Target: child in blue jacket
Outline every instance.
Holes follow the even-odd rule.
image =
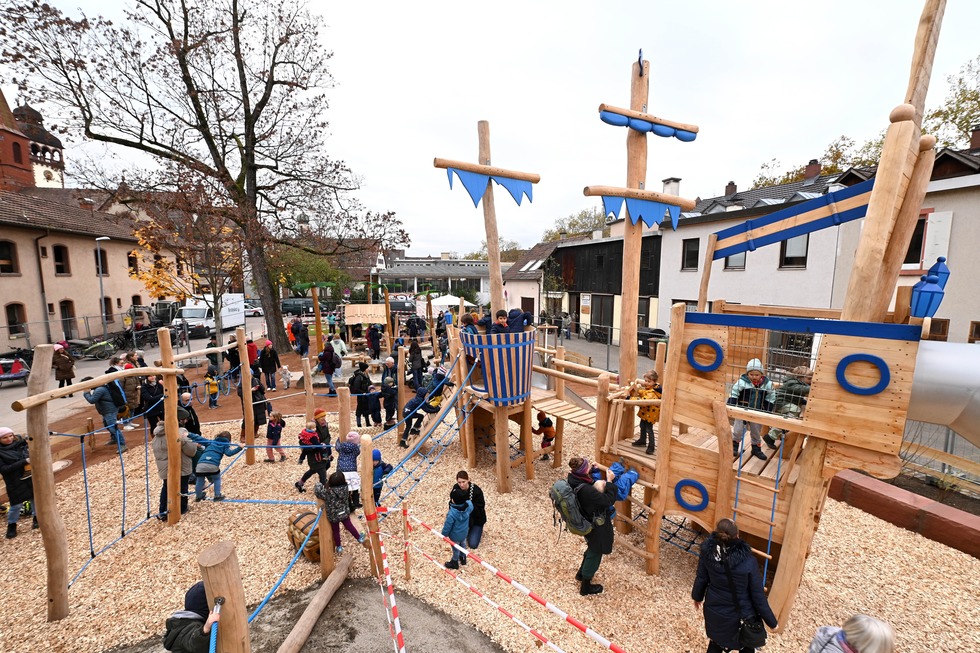
[[[746,372],[734,383],[727,404],[760,411],[773,412],[775,399],[775,389],[770,379],[765,376],[760,359],[754,358],[746,365]],[[751,455],[763,460],[767,460],[767,455],[761,451],[761,424],[735,418],[732,432],[734,455],[738,457],[746,425],[750,431],[751,449]]]
[[[214,501],[220,501],[225,498],[221,492],[221,484],[220,465],[223,457],[227,455],[234,455],[242,451],[241,447],[230,443],[231,435],[229,431],[222,431],[207,446],[198,461],[195,470],[196,477],[196,501],[202,501],[205,497],[202,477],[214,485]]]
[[[404,409],[403,416],[405,417],[404,432],[399,444],[402,448],[407,448],[406,436],[411,434],[416,435],[420,433],[421,425],[424,417],[423,413],[438,413],[440,408],[432,406],[426,401],[427,397],[425,388],[419,388],[416,392],[416,396],[407,403]]]
[[[387,463],[382,460],[382,452],[378,449],[373,449],[372,455],[373,463],[373,491],[375,506],[379,504],[381,496],[382,484],[383,479],[389,475],[393,469],[392,465]]]
[[[462,546],[466,546],[466,540],[469,527],[469,518],[474,509],[473,502],[468,498],[468,494],[458,487],[454,487],[450,494],[449,508],[442,531],[443,536]],[[449,569],[459,569],[460,562],[465,563],[465,555],[453,546],[451,560],[444,565]]]

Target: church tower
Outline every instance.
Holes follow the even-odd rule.
[[[15,192],[25,188],[35,186],[34,175],[30,158],[30,141],[22,131],[0,90],[0,189]]]
[[[30,160],[32,164],[34,182],[37,187],[64,188],[64,173],[63,146],[61,141],[43,127],[43,118],[38,111],[26,104],[16,107],[12,112],[20,131],[30,140]]]

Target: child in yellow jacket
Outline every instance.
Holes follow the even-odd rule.
[[[640,426],[640,437],[630,444],[636,447],[646,447],[645,453],[649,455],[655,453],[654,424],[659,421],[660,413],[660,406],[643,406],[639,408]],[[630,388],[630,399],[661,399],[663,390],[661,386],[657,384],[658,378],[656,371],[651,370],[644,375],[642,382],[634,383]]]
[[[209,400],[208,409],[214,409],[218,407],[219,385],[213,374],[209,371],[204,378],[205,385]]]

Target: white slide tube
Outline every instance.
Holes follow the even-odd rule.
[[[908,419],[947,426],[974,445],[980,448],[980,344],[975,344],[922,341],[919,346],[908,412]]]

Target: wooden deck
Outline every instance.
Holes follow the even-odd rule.
[[[561,418],[574,423],[594,430],[596,426],[596,414],[594,409],[587,409],[575,404],[556,398],[553,392],[546,391],[539,388],[532,388],[531,399],[534,409],[542,411],[557,418]]]

